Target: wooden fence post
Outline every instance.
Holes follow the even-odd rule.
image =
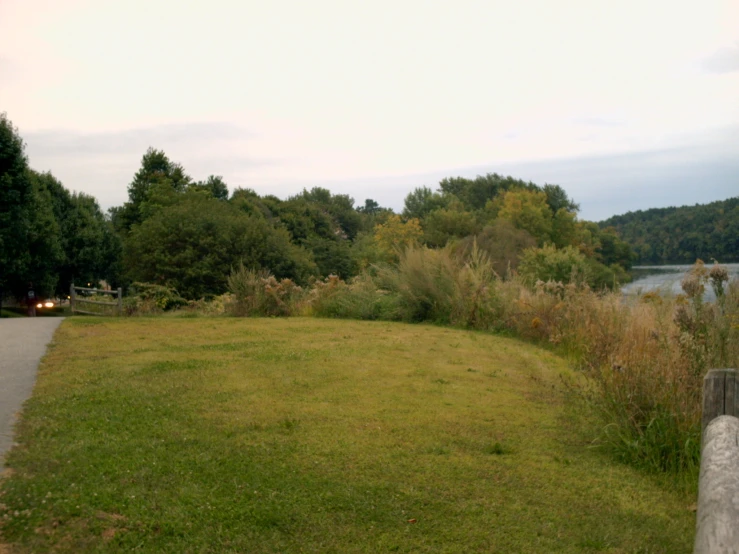
[[[702,448],[696,521],[696,534],[694,546],[694,554],[739,554],[739,418],[732,416],[722,415],[710,422],[705,430]]]
[[[122,288],[119,287],[117,290],[118,294],[118,305],[117,310],[118,308],[118,316],[122,316],[123,312],[122,295]]]
[[[708,372],[704,378],[703,391],[702,432],[704,433],[709,423],[718,416],[724,415],[739,416],[739,372],[735,369],[713,369]]]
[[[71,314],[73,315],[74,313],[76,294],[75,295],[74,283],[70,283],[70,306]]]

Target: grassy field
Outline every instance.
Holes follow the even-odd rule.
[[[583,441],[577,418],[564,405],[559,375],[569,373],[563,361],[547,352],[511,339],[432,326],[313,319],[141,318],[122,320],[77,317],[63,322],[41,367],[34,396],[26,405],[16,448],[7,456],[8,473],[0,486],[1,541],[8,552],[335,552],[485,552],[690,553],[694,527],[693,498],[629,467],[617,465]]]

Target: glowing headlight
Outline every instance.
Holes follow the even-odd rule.
[[[35,306],[38,308],[42,308],[43,306],[44,305],[40,303]]]
[[[44,307],[48,308],[52,308],[54,306],[53,302],[49,302],[51,301],[44,303]]]

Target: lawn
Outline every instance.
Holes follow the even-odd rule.
[[[114,319],[74,317],[63,322],[41,367],[33,398],[26,404],[15,449],[7,457],[8,474],[0,485],[1,538],[9,552],[125,552],[222,553],[529,552],[690,553],[696,518],[690,508],[695,499],[638,470],[617,464],[586,443],[576,416],[564,402],[560,376],[569,372],[564,362],[551,353],[511,339],[433,326],[312,319],[158,318]]]

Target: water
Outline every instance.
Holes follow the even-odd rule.
[[[654,291],[676,294],[682,293],[681,282],[686,273],[694,266],[691,265],[665,265],[661,266],[636,266],[632,268],[633,281],[621,288],[624,294],[636,294]],[[720,264],[729,270],[730,279],[739,279],[739,263],[733,264]],[[715,295],[708,284],[704,298],[707,302],[715,300]],[[712,264],[706,264],[709,270]]]

